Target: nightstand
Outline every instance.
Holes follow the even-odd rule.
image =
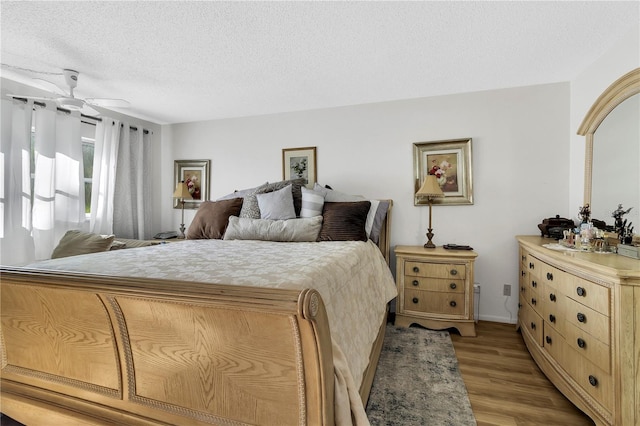
[[[473,288],[473,275],[474,261],[478,254],[471,250],[448,250],[441,247],[427,248],[420,246],[395,246],[395,250],[397,264],[396,273],[396,281],[398,289],[398,298],[396,306],[395,325],[403,327],[407,327],[414,323],[433,329],[456,328],[462,336],[476,336],[474,319]]]

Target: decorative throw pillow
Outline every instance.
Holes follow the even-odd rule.
[[[265,183],[256,187],[249,188],[241,190],[236,190],[232,193],[226,195],[217,199],[217,201],[222,200],[236,198],[243,198],[248,195],[253,194],[255,194],[255,192],[258,188],[266,186],[269,182],[265,182]]]
[[[296,218],[296,213],[294,208],[292,192],[292,185],[290,184],[281,189],[271,192],[256,194],[261,219],[282,220]]]
[[[323,208],[323,224],[317,241],[367,241],[368,239],[365,229],[366,220],[371,204],[369,201],[358,201],[354,202],[325,202]]]
[[[226,230],[230,216],[237,216],[240,212],[243,205],[243,198],[232,198],[234,199],[222,200],[213,202],[209,201],[203,202],[198,209],[195,216],[188,229],[186,236],[187,239],[222,239]]]
[[[374,243],[378,244],[382,228],[382,224],[387,214],[390,203],[388,200],[370,200],[371,206],[367,218],[365,229],[368,236]]]
[[[260,212],[256,196],[258,193],[262,193],[266,192],[267,186],[266,182],[265,184],[258,187],[254,188],[250,191],[246,192],[243,198],[244,200],[241,211],[239,217],[254,218],[260,218]]]
[[[278,220],[256,219],[232,217],[229,218],[229,224],[224,237],[225,240],[256,240],[286,242],[313,242],[317,240],[319,232],[321,228],[323,219],[321,215],[313,218],[301,218],[285,220]]]
[[[84,232],[79,230],[68,230],[53,251],[51,257],[52,259],[97,252],[108,251],[113,243],[115,236],[113,235],[104,236],[96,234]]]
[[[359,195],[353,195],[344,193],[336,190],[330,189],[323,187],[316,182],[314,186],[313,190],[323,193],[325,196],[325,202],[346,202],[363,201],[368,200],[364,197]]]
[[[302,197],[301,204],[300,217],[312,217],[322,215],[323,207],[325,200],[324,194],[318,191],[310,190],[303,186],[301,189]]]
[[[285,180],[277,182],[268,183],[264,192],[269,192],[281,189],[290,184],[292,185],[292,189],[293,201],[296,216],[299,216],[300,211],[301,207],[301,187],[305,185],[305,181],[302,177],[298,179]]]

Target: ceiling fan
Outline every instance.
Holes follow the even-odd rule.
[[[126,108],[131,105],[128,101],[120,99],[96,98],[89,98],[81,99],[75,97],[73,92],[77,85],[79,72],[71,69],[64,69],[62,73],[69,88],[68,93],[57,85],[46,80],[38,79],[33,79],[46,84],[47,90],[59,95],[59,97],[50,97],[28,96],[9,94],[9,97],[24,99],[29,99],[47,101],[55,101],[59,107],[65,109],[73,111],[81,111],[93,115],[101,113],[90,107],[95,106],[108,108],[112,107],[121,108]]]

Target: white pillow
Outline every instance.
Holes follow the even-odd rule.
[[[322,214],[325,198],[324,194],[318,191],[311,190],[301,186],[302,194],[302,201],[300,215],[301,218],[310,217],[321,216]]]
[[[308,218],[304,218],[284,220],[275,220],[259,219],[241,218],[234,216],[229,216],[229,222],[224,237],[225,240],[257,240],[287,242],[315,242],[322,226],[323,217],[319,216]]]
[[[271,192],[258,194],[256,195],[260,212],[260,219],[283,220],[296,218],[296,215],[293,200],[292,185],[290,184],[281,189]]]

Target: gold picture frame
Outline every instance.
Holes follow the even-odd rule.
[[[196,209],[205,201],[209,200],[210,194],[209,176],[210,170],[210,160],[174,160],[174,189],[180,181],[184,181],[188,186],[193,199],[191,200],[185,200],[184,209]],[[178,199],[174,199],[173,208],[183,208]]]
[[[302,147],[300,148],[286,148],[282,150],[282,158],[283,180],[287,180],[305,178],[305,187],[312,189],[317,179],[316,147]]]
[[[419,190],[427,174],[435,174],[445,197],[432,198],[432,204],[463,205],[473,205],[472,153],[472,138],[466,139],[456,139],[413,143],[414,161],[414,194]],[[428,201],[423,197],[414,196],[414,205],[428,205]]]

